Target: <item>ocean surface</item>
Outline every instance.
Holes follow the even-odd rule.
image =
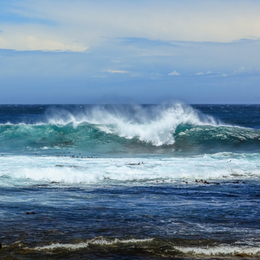
[[[179,102],[161,105],[0,105],[0,240],[1,244],[0,259],[242,259],[260,259],[260,105],[187,105]]]

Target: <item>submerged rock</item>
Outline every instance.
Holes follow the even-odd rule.
[[[26,212],[26,215],[35,214],[37,214],[33,211],[31,212]]]

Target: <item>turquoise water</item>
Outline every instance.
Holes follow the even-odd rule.
[[[258,259],[260,254],[259,243],[259,204],[260,188],[259,184],[260,168],[260,106],[218,105],[196,105],[190,106],[179,103],[160,105],[123,105],[119,106],[107,105],[100,106],[84,105],[73,106],[49,105],[0,105],[0,215],[3,224],[0,227],[1,256],[17,259],[131,259],[156,259],[164,257],[171,259],[218,258],[236,259],[242,255]]]

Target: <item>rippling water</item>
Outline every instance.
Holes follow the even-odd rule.
[[[230,105],[202,105],[190,106],[178,103],[163,105],[105,105],[101,106],[85,105],[72,106],[50,105],[10,105],[0,106],[0,209],[1,224],[0,229],[1,255],[7,259],[11,256],[15,259],[107,259],[157,259],[161,257],[183,259],[203,258],[210,259],[249,257],[258,259],[260,255],[259,227],[260,165],[260,106]]]

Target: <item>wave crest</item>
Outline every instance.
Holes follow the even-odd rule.
[[[75,128],[82,123],[86,123],[94,125],[100,130],[108,134],[114,134],[127,139],[137,138],[141,141],[151,143],[156,146],[167,145],[171,145],[175,143],[174,134],[178,126],[182,124],[199,125],[213,125],[215,126],[219,124],[214,118],[203,114],[189,106],[179,103],[175,103],[170,105],[149,105],[145,106],[131,105],[112,106],[112,105],[85,107],[81,109],[68,110],[62,109],[52,109],[48,111],[48,123],[56,125],[63,125],[72,124]]]

